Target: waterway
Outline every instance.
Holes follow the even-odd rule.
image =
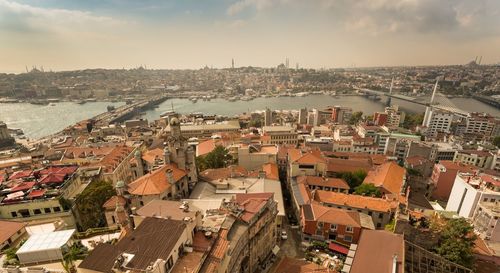
[[[194,103],[186,99],[173,99],[163,102],[156,108],[150,109],[143,113],[142,117],[151,121],[158,119],[161,113],[173,109],[182,114],[197,112],[227,116],[231,116],[246,112],[262,110],[267,107],[273,110],[284,110],[305,108],[322,108],[334,105],[349,106],[355,111],[361,111],[367,115],[377,111],[383,111],[385,104],[385,99],[374,101],[364,97],[356,96],[343,96],[335,97],[324,95],[311,95],[306,97],[283,97],[259,98],[249,101],[241,101],[229,102],[223,99],[213,99],[209,101],[200,100]],[[120,106],[124,103],[96,102],[91,102],[81,105],[71,102],[60,102],[53,106],[44,106],[25,103],[0,104],[0,121],[6,122],[9,127],[22,129],[28,138],[38,138],[55,133],[81,120],[92,117],[105,111],[108,105]],[[449,100],[459,108],[466,111],[483,111],[500,117],[500,110],[473,99],[463,98],[453,98]],[[415,113],[425,112],[424,106],[392,98],[392,104],[397,104],[405,111]]]

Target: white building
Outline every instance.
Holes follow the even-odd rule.
[[[423,125],[427,127],[427,132],[430,133],[442,132],[449,133],[454,116],[454,114],[450,112],[445,111],[436,109],[431,109],[433,110],[429,110],[429,115],[427,119]]]
[[[500,182],[499,178],[484,174],[478,175],[480,176],[461,173],[456,176],[450,196],[446,208],[447,211],[453,211],[458,213],[458,215],[467,218],[472,218],[479,202],[489,202],[491,203],[500,202],[500,188],[499,186]]]
[[[69,230],[56,231],[44,233],[33,234],[19,249],[16,253],[21,264],[27,264],[54,261],[60,261],[64,258],[64,253],[72,243],[71,238],[76,231],[74,228]]]

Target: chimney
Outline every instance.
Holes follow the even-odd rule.
[[[260,170],[258,174],[258,178],[261,179],[265,179],[266,177],[266,172],[262,170]]]
[[[169,184],[173,185],[175,182],[173,177],[173,173],[172,169],[167,169],[166,172],[167,180]]]

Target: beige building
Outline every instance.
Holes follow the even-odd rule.
[[[500,205],[498,201],[495,202],[483,201],[478,203],[472,220],[475,230],[479,233],[482,238],[488,240],[492,242],[500,242],[500,225],[499,221],[500,213]]]
[[[240,144],[238,147],[238,165],[243,167],[248,170],[253,170],[261,167],[265,164],[270,163],[276,164],[277,160],[278,148],[276,145],[248,145]]]
[[[469,150],[463,150],[461,151],[457,151],[453,160],[454,162],[458,162],[464,164],[476,166],[476,167],[486,169],[490,169],[492,166],[494,162],[494,155],[487,151]]]
[[[298,135],[294,128],[290,126],[265,126],[262,128],[262,132],[263,136],[269,136],[269,140],[265,142],[267,142],[270,144],[297,144],[298,142]]]

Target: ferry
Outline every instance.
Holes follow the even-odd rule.
[[[86,103],[86,101],[84,100],[77,100],[76,103],[81,105]]]
[[[189,100],[194,103],[196,103],[198,99],[199,98],[192,96],[194,97],[190,97]]]

